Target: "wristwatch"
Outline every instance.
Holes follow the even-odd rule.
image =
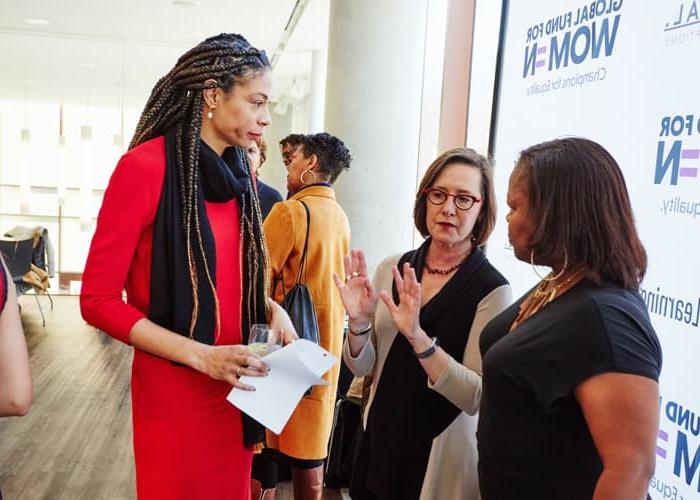
[[[429,357],[434,354],[439,344],[439,341],[437,337],[432,337],[432,342],[430,347],[424,351],[420,352],[414,352],[415,356],[419,359],[424,359]]]

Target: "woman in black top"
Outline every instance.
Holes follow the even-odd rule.
[[[530,498],[573,499],[609,498],[644,499],[654,470],[659,397],[658,380],[661,367],[661,348],[637,289],[646,269],[646,254],[638,237],[623,176],[613,157],[599,145],[586,139],[567,138],[536,145],[523,152],[511,176],[508,193],[508,232],[517,259],[552,268],[552,272],[533,289],[485,326],[480,341],[484,371],[480,419],[478,427],[479,473],[482,498],[502,500]]]

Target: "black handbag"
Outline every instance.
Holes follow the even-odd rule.
[[[349,486],[352,473],[352,467],[362,435],[362,421],[361,401],[347,396],[342,396],[336,403],[334,419],[327,458],[324,473],[324,481],[326,486],[330,488],[341,488]]]
[[[300,339],[305,339],[313,342],[319,344],[319,330],[315,308],[310,292],[302,280],[306,281],[306,269],[307,253],[310,225],[310,214],[307,204],[300,200],[298,200],[304,207],[306,212],[307,228],[305,241],[296,282],[288,291],[284,291],[284,280],[281,272],[279,279],[281,280],[284,294],[284,298],[280,304],[288,314],[293,324]]]

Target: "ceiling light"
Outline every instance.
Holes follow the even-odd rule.
[[[172,4],[176,6],[193,7],[198,7],[200,4],[199,0],[171,0]]]
[[[51,23],[49,20],[42,18],[25,18],[23,22],[34,25],[47,25]]]

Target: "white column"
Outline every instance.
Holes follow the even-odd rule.
[[[326,130],[342,139],[348,146],[354,159],[350,170],[342,174],[335,186],[339,201],[349,217],[352,233],[352,247],[365,250],[371,270],[385,256],[412,248],[413,221],[412,212],[417,179],[427,2],[423,0],[385,1],[367,0],[332,0],[330,14],[325,122]]]
[[[310,124],[310,102],[311,98],[307,95],[300,100],[293,100],[289,107],[292,119],[292,124],[291,133],[311,133]]]
[[[309,127],[311,133],[323,132],[324,128],[324,116],[326,92],[327,52],[323,51],[315,50],[312,53],[312,60],[310,94]]]
[[[449,103],[445,101],[443,93],[445,62],[446,32],[448,5],[448,0],[430,0],[426,25],[426,36],[423,79],[420,134],[418,160],[418,178],[420,179],[434,159],[446,149],[438,147],[441,130],[442,108],[447,107]],[[421,235],[416,230],[414,240],[417,243],[421,241]]]

